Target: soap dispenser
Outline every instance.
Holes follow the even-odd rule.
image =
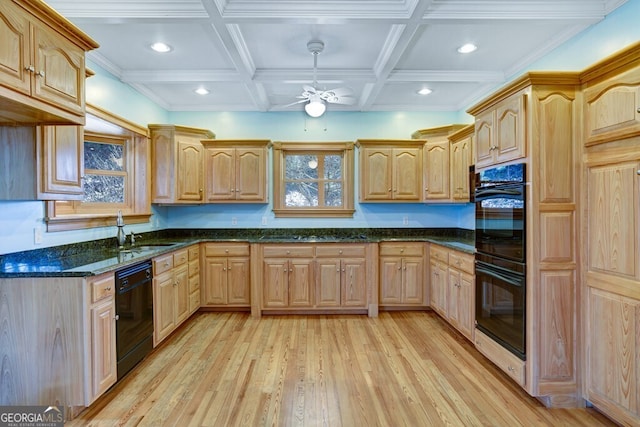
[[[116,221],[116,225],[118,229],[117,232],[117,242],[120,248],[124,247],[124,245],[126,241],[126,235],[123,228],[125,224],[123,219],[121,209],[120,211],[119,209],[118,214]]]

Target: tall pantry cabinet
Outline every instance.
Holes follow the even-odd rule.
[[[584,326],[584,394],[597,408],[623,425],[640,425],[640,42],[622,51],[596,64],[582,73],[583,91],[583,141],[582,152],[584,162],[582,176],[584,183],[582,218],[583,222],[583,280],[581,288],[582,307],[586,307],[582,316]]]
[[[562,72],[529,72],[467,111],[476,117],[476,171],[504,164],[524,162],[527,170],[526,211],[526,361],[515,367],[507,363],[505,371],[524,369],[524,375],[519,375],[517,380],[524,389],[548,406],[576,406],[582,402],[579,383],[577,294],[578,275],[578,185],[577,176],[579,172],[577,143],[578,139],[580,79],[578,73]],[[476,346],[499,366],[511,354],[499,346],[487,346],[482,334],[475,333]]]

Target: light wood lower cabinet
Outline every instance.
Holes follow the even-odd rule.
[[[379,287],[380,291],[379,302],[381,306],[428,306],[429,293],[426,286],[426,266],[425,262],[426,244],[418,242],[384,242],[379,244],[380,266]]]
[[[372,258],[372,247],[377,245],[348,243],[344,244],[322,243],[324,244],[271,244],[259,245],[260,258],[254,283],[255,294],[260,295],[260,301],[253,301],[252,313],[258,314],[264,311],[292,311],[315,312],[329,311],[360,312],[369,311],[370,316],[376,314],[370,311],[372,282],[377,261]]]
[[[440,315],[465,336],[469,339],[473,340],[475,312],[475,293],[474,256],[437,245],[431,243],[430,248],[431,287],[431,307]]]
[[[188,277],[189,286],[188,284],[189,294],[189,313],[192,314],[199,309],[201,301],[200,272],[200,245],[196,244],[188,248],[188,271],[189,279]]]
[[[494,340],[487,336],[479,330],[475,330],[474,339],[475,347],[521,386],[525,386],[525,362],[519,359],[513,354]]]
[[[91,386],[89,394],[89,402],[92,402],[101,395],[117,381],[116,329],[115,296],[115,281],[113,272],[92,277],[87,280],[88,287],[91,297],[91,303],[89,307],[91,323],[90,329],[91,333]]]
[[[178,327],[190,315],[189,304],[190,299],[189,290],[188,257],[188,249],[185,248],[154,258],[153,263],[154,276],[153,281],[154,316],[154,346],[158,345]]]
[[[250,307],[251,302],[250,295],[251,278],[250,269],[250,247],[248,243],[208,243],[204,245],[203,290],[202,307]]]

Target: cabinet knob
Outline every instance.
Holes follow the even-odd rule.
[[[106,291],[110,291],[111,289],[111,287],[106,287],[105,289]]]
[[[200,188],[199,191],[201,193],[203,193],[203,188]]]
[[[516,370],[510,365],[507,367],[508,371],[513,372]]]
[[[165,262],[164,266],[165,264],[165,268],[166,267],[170,266],[169,265],[168,261],[166,262]]]
[[[32,73],[35,72],[35,69],[33,65],[28,65],[30,66],[25,67],[25,71],[32,72]]]
[[[390,188],[389,187],[388,192],[391,192],[393,190]]]
[[[343,268],[342,271],[343,272],[347,271]]]
[[[640,170],[637,170],[637,175],[640,175]]]
[[[228,253],[230,251],[227,249],[225,249],[225,253]]]
[[[117,320],[115,321],[119,320],[119,315],[115,315],[114,318],[114,320]]]
[[[401,270],[401,267],[398,267],[398,270]]]
[[[343,250],[339,250],[339,254],[342,254],[343,252]]]
[[[287,249],[286,254],[290,254],[290,251],[288,250]]]
[[[223,271],[227,271],[227,269],[223,267]]]
[[[36,75],[41,77],[45,77],[45,72],[42,70],[41,70],[37,72]]]
[[[402,254],[404,252],[404,248],[401,248],[400,251]]]

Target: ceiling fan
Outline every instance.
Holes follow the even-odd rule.
[[[303,91],[301,95],[297,96],[300,100],[284,106],[287,107],[306,102],[305,110],[310,117],[319,117],[325,112],[326,108],[325,102],[330,103],[350,105],[355,103],[356,99],[350,96],[353,92],[350,88],[345,87],[328,90],[321,90],[317,89],[317,57],[324,49],[324,42],[317,40],[312,40],[307,43],[307,48],[314,58],[313,75],[313,86],[303,85]]]

